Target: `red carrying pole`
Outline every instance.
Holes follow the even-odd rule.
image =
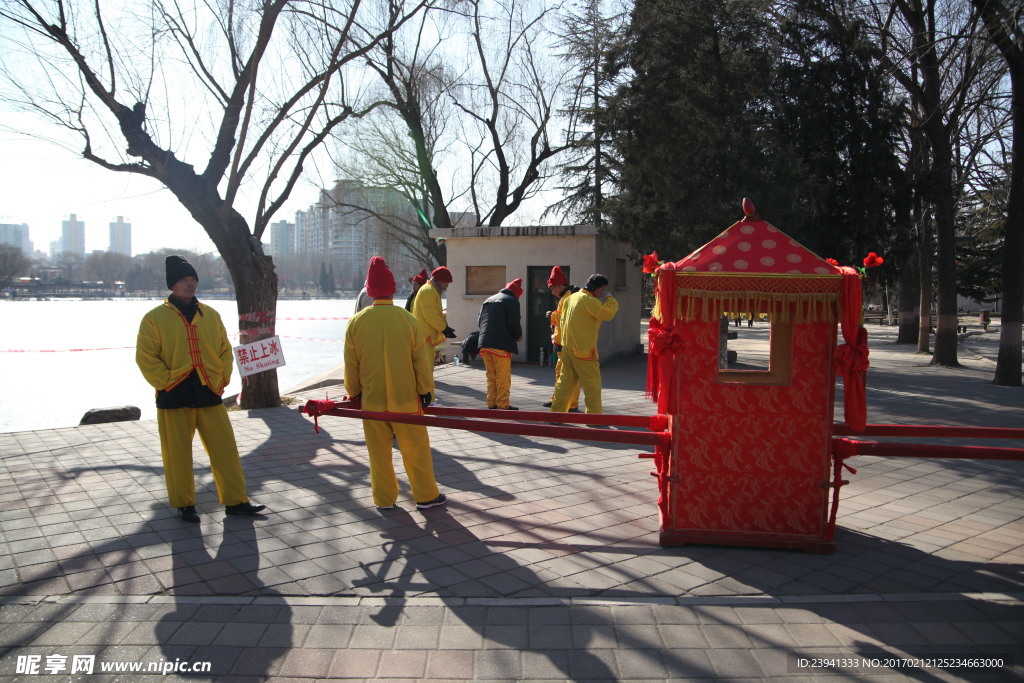
[[[326,415],[432,426],[484,432],[560,438],[577,441],[589,441],[668,446],[672,435],[666,431],[641,432],[637,431],[603,430],[584,427],[574,427],[550,424],[523,424],[518,422],[496,421],[486,421],[427,415],[379,412],[350,408],[315,408],[308,404],[299,409],[302,413],[318,416]],[[428,413],[443,412],[447,415],[471,415],[492,418],[520,419],[520,411],[477,410],[448,408],[427,408]],[[629,416],[609,416],[530,412],[523,412],[527,415],[539,415],[551,420],[570,421],[563,419],[571,416],[585,419],[576,422],[598,423],[597,418],[633,417]],[[650,423],[651,418],[643,418]]]
[[[906,437],[963,438],[991,438],[1018,439],[1024,441],[1024,429],[1013,428],[970,427],[933,425],[903,425],[881,424],[867,424],[863,430],[856,431],[852,429],[845,423],[835,423],[833,433],[837,436]]]
[[[856,455],[871,455],[928,458],[950,458],[1008,460],[1024,460],[1024,448],[1011,448],[976,446],[911,443],[892,441],[883,442],[854,439],[846,439],[856,447]],[[901,438],[911,437],[973,439],[1008,439],[1024,441],[1024,429],[1015,428],[947,426],[943,425],[913,425],[867,424],[863,430],[854,430],[844,423],[836,423],[833,430],[834,436],[849,437],[863,436]]]
[[[513,411],[509,410],[432,407],[426,408],[425,413],[431,415],[472,418],[495,419],[514,421],[539,422],[632,427],[661,431],[667,428],[667,417],[662,415],[644,416],[574,413],[556,413],[548,411]]]
[[[925,458],[955,458],[997,460],[1024,461],[1024,449],[1016,448],[983,447],[973,446],[953,446],[912,443],[886,443],[870,441],[851,440],[856,446],[856,455],[895,456]]]

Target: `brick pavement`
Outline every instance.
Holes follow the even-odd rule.
[[[94,655],[99,664],[211,662],[209,674],[171,674],[171,679],[268,680],[696,680],[830,677],[836,670],[796,668],[796,657],[872,655],[996,655],[1015,659],[1015,669],[845,672],[860,679],[1004,680],[1024,674],[1024,509],[1021,463],[858,457],[841,497],[836,554],[705,546],[660,548],[654,483],[637,447],[430,429],[438,481],[451,500],[448,508],[416,512],[404,486],[399,510],[381,513],[372,507],[359,423],[323,417],[320,436],[294,408],[232,413],[252,496],[272,512],[258,521],[222,517],[204,455],[197,456],[200,526],[183,526],[166,506],[155,421],[0,434],[0,678],[22,680],[16,665],[38,655],[42,674],[50,656]],[[932,368],[909,348],[894,345],[890,328],[871,328],[873,369],[868,374],[870,422],[1021,426],[1024,390],[993,387],[986,355],[964,352],[962,369]],[[613,361],[604,367],[607,411],[648,415],[642,357]],[[438,369],[439,395],[446,405],[476,407],[482,403],[482,364]],[[550,396],[551,368],[516,365],[512,404],[535,408]],[[747,355],[763,330],[742,328],[734,348]],[[136,680],[136,674],[96,674],[98,680]],[[307,392],[304,397],[342,393],[331,387]]]

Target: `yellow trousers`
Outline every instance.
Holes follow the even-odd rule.
[[[439,493],[434,476],[432,458],[426,426],[371,420],[363,420],[363,427],[369,458],[370,480],[374,504],[379,507],[390,507],[397,501],[399,489],[393,462],[392,439],[396,439],[401,453],[404,466],[416,502],[428,502],[437,498]]]
[[[158,425],[167,491],[171,505],[177,508],[195,505],[195,485],[193,469],[193,440],[196,430],[210,459],[211,469],[217,489],[220,503],[224,505],[234,505],[248,501],[245,482],[234,434],[224,404],[205,408],[157,409]]]
[[[580,390],[580,386],[578,381],[574,388],[568,409],[578,410]],[[556,383],[562,372],[563,367],[562,354],[558,352],[555,368]],[[553,406],[554,402],[554,392],[553,392],[550,400]]]
[[[503,357],[489,352],[485,349],[481,349],[480,356],[484,359],[487,383],[487,406],[502,409],[508,409],[510,402],[511,376],[511,354]]]
[[[574,390],[578,392],[581,386],[585,396],[586,414],[597,414],[602,413],[600,364],[598,360],[583,360],[573,357],[571,352],[565,352],[560,359],[564,366],[558,376],[552,401],[551,412],[567,412]]]

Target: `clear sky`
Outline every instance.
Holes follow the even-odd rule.
[[[134,255],[167,246],[207,252],[213,248],[204,232],[167,191],[159,189],[159,184],[145,177],[108,171],[50,143],[4,131],[0,136],[0,186],[2,193],[0,204],[0,222],[28,224],[34,248],[48,254],[50,242],[60,238],[62,221],[74,214],[86,224],[86,252],[109,248],[109,223],[122,216],[132,224],[132,246]]]

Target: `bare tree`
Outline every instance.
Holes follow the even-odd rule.
[[[529,1],[455,0],[404,35],[397,34],[368,56],[368,62],[388,89],[392,110],[405,127],[402,134],[382,124],[360,145],[349,146],[363,161],[348,160],[346,168],[366,173],[358,177],[370,184],[381,181],[406,193],[422,214],[426,227],[452,227],[451,207],[467,200],[478,225],[499,226],[542,189],[551,172],[548,164],[567,146],[552,142],[559,98],[567,76],[565,64],[556,59],[555,37],[549,26],[561,8]],[[379,148],[377,154],[367,154],[368,139]]]
[[[991,99],[1002,74],[994,50],[983,34],[977,13],[963,0],[870,0],[866,3],[867,15],[881,45],[893,76],[910,95],[913,111],[911,125],[918,128],[927,142],[929,156],[928,173],[921,185],[931,207],[935,226],[937,315],[933,364],[957,366],[957,300],[955,266],[956,209],[964,185],[966,167],[956,159],[967,122]],[[926,262],[922,262],[922,278],[931,274]],[[931,290],[922,286],[922,298]],[[922,250],[927,248],[928,240],[922,240]],[[922,305],[922,318],[929,308]]]
[[[27,59],[6,61],[7,98],[39,114],[77,139],[81,156],[108,170],[146,175],[165,185],[204,229],[224,259],[235,285],[242,343],[272,335],[277,298],[277,280],[272,259],[263,252],[260,239],[320,145],[337,125],[373,106],[356,100],[346,79],[348,65],[356,64],[383,39],[427,6],[431,0],[399,0],[324,2],[313,0],[266,0],[260,3],[198,3],[153,1],[140,7],[69,0],[13,0],[0,6],[0,20],[5,52],[35,59],[35,69]],[[253,408],[280,405],[276,372],[270,371],[249,376],[243,382],[242,407]]]
[[[1022,386],[1022,320],[1024,316],[1024,25],[1021,18],[1024,11],[1020,4],[1001,0],[970,0],[980,13],[988,34],[1003,56],[1009,70],[1012,94],[1011,110],[1013,134],[1009,194],[1006,204],[1002,274],[1003,311],[997,365],[993,383],[1008,386]]]
[[[373,213],[383,227],[387,239],[399,245],[420,264],[446,264],[446,249],[429,234],[432,228],[451,227],[452,223],[446,203],[455,192],[441,188],[441,181],[434,169],[441,156],[436,145],[436,128],[426,124],[426,118],[417,118],[416,129],[423,134],[413,133],[413,124],[394,116],[391,109],[379,109],[343,134],[339,141],[341,148],[336,165],[342,177],[357,179],[364,186],[394,191],[406,199],[408,211],[386,210],[363,203],[359,204],[343,202],[334,197],[331,205],[335,211]]]
[[[499,226],[540,190],[551,173],[549,161],[568,147],[553,141],[552,128],[558,105],[557,99],[567,77],[565,66],[548,58],[555,53],[555,33],[546,29],[545,22],[557,16],[558,6],[537,6],[532,2],[509,0],[463,0],[456,5],[464,14],[468,28],[466,54],[473,58],[464,63],[458,91],[449,91],[449,96],[469,120],[461,138],[468,149],[472,206],[481,223],[490,226]]]
[[[33,262],[24,254],[21,248],[7,244],[0,244],[0,289],[8,287],[15,277],[27,273]]]
[[[94,252],[86,257],[83,264],[83,272],[85,276],[111,287],[118,281],[124,281],[130,271],[132,263],[132,258],[122,253],[105,251],[107,252]]]
[[[381,42],[379,49],[368,55],[367,64],[376,72],[387,89],[391,99],[391,109],[404,124],[405,135],[385,121],[378,121],[369,137],[359,140],[379,142],[391,156],[382,158],[357,141],[353,147],[357,154],[368,162],[370,174],[378,177],[382,186],[394,187],[404,194],[423,216],[425,227],[452,228],[448,205],[455,193],[444,189],[437,169],[441,161],[440,141],[447,135],[452,115],[450,105],[442,95],[457,87],[441,53],[449,32],[443,21],[444,13],[432,12],[422,14],[416,27],[410,25],[406,32],[393,34]],[[442,264],[445,258],[442,253],[436,255]],[[425,244],[431,241],[427,236]]]
[[[64,251],[57,254],[52,259],[53,263],[59,270],[63,279],[69,282],[73,282],[79,279],[85,257],[79,253]]]

